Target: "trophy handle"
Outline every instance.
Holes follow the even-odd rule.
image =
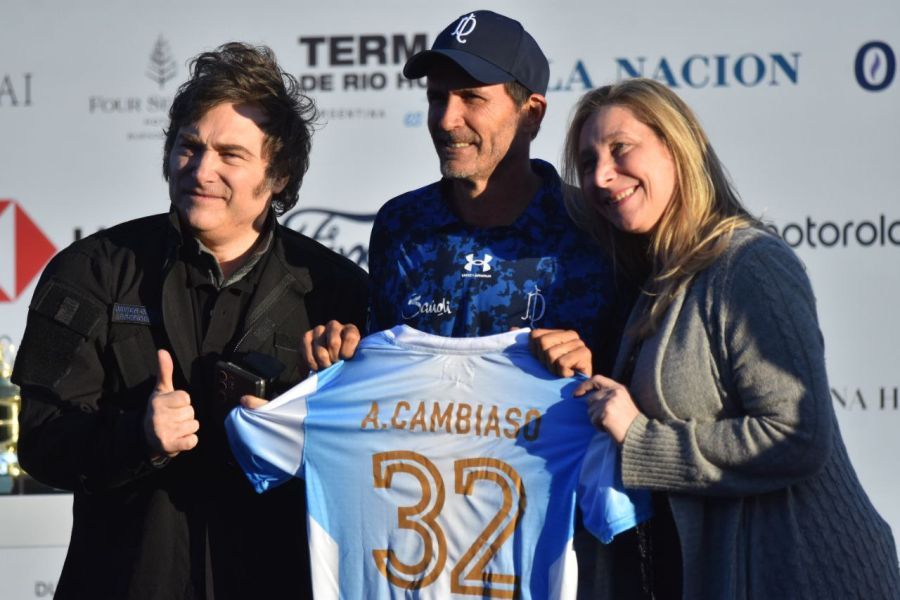
[[[19,388],[10,381],[16,352],[16,347],[8,336],[0,336],[0,479],[4,476],[15,478],[22,474],[17,458],[17,444],[19,432],[18,418],[20,409],[20,403]]]

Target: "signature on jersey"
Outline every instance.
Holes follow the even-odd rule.
[[[453,314],[449,299],[443,296],[440,301],[430,300],[422,301],[422,294],[414,294],[407,300],[407,305],[402,314],[403,318],[408,320],[416,317],[420,315],[429,314],[438,316],[449,315]]]

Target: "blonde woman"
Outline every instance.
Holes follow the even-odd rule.
[[[633,79],[591,91],[580,100],[567,135],[564,171],[570,182],[581,186],[582,196],[568,199],[573,217],[606,244],[620,272],[641,286],[642,293],[631,315],[612,379],[597,375],[583,385],[592,419],[620,444],[623,484],[653,491],[658,511],[642,543],[645,582],[655,598],[716,599],[900,599],[900,576],[892,533],[868,500],[848,459],[831,403],[814,297],[803,266],[788,246],[767,230],[743,208],[693,112],[669,88],[647,79]]]

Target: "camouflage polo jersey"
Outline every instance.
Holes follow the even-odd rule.
[[[557,328],[575,329],[596,354],[609,356],[614,352],[623,312],[615,307],[615,289],[610,263],[598,246],[571,222],[563,204],[561,180],[552,165],[535,159],[531,166],[542,176],[543,184],[523,214],[510,226],[483,228],[470,227],[456,217],[443,197],[441,181],[394,198],[382,207],[374,222],[369,251],[370,285],[370,332],[405,324],[428,333],[452,337],[481,336],[504,332],[513,327]]]

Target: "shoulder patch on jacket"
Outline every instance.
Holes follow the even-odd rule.
[[[51,280],[35,297],[32,302],[31,309],[76,332],[86,338],[90,336],[105,316],[105,307],[81,292],[73,290],[57,281]]]

